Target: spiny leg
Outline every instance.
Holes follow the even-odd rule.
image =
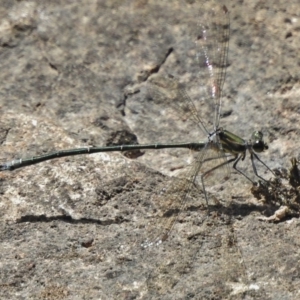
[[[251,182],[253,183],[251,184],[255,184],[255,182],[243,172],[237,168],[237,165],[241,158],[243,158],[244,160],[245,156],[246,155],[241,155],[237,157],[235,157],[235,163],[234,161],[233,167],[237,172],[241,174]]]
[[[264,166],[276,177],[276,174],[261,160],[256,153],[252,152],[251,151],[251,155],[250,159],[251,158],[253,170],[256,176],[264,180],[265,181],[267,181],[260,176],[258,174],[255,166],[253,157],[255,158]]]

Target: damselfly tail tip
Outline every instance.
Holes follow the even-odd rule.
[[[0,163],[0,172],[3,171],[10,170],[10,168],[7,164],[3,164],[1,165]]]

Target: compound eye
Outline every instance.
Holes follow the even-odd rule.
[[[255,141],[255,143],[259,141],[263,141],[263,133],[260,131],[257,131],[253,132],[253,133],[251,137],[251,140]]]
[[[251,139],[252,141],[252,147],[254,151],[260,153],[258,152],[262,152],[267,149],[269,149],[268,148],[267,144],[264,143],[263,138],[263,133],[260,131],[255,131],[252,135]]]
[[[263,150],[267,150],[268,148],[268,146],[261,140],[257,140],[259,141],[255,141],[255,142],[252,146],[252,147],[254,151],[259,153],[265,151]]]

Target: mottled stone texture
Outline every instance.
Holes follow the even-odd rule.
[[[236,174],[221,186],[216,186],[209,198],[209,214],[201,190],[192,192],[167,241],[158,247],[140,248],[140,243],[160,230],[176,210],[160,216],[152,200],[164,201],[160,194],[191,160],[189,150],[152,150],[136,159],[129,159],[117,153],[104,153],[58,159],[11,172],[0,172],[0,299],[299,299],[300,284],[299,273],[299,219],[290,217],[276,224],[257,220],[261,216],[269,216],[278,208],[255,198],[250,192],[251,184]],[[138,0],[28,1],[0,0],[0,162],[40,154],[59,149],[130,142],[199,141],[206,137],[188,120],[178,120],[166,103],[147,98],[142,87],[155,75],[166,72],[177,76],[191,94],[197,97],[203,85],[198,75],[201,70],[193,57],[191,34],[197,34],[197,25],[202,19],[202,8],[215,5],[213,1],[173,0]],[[234,0],[226,4],[230,12],[231,30],[221,125],[247,139],[253,131],[262,129],[268,137],[269,150],[259,156],[272,168],[289,168],[290,158],[299,154],[300,42],[300,11],[299,0],[282,1]],[[253,174],[248,155],[245,159],[246,172]]]

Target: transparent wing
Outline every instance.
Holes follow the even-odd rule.
[[[152,77],[147,86],[147,92],[150,97],[157,102],[164,101],[169,106],[173,108],[177,113],[182,120],[190,120],[207,135],[209,133],[203,120],[200,118],[196,104],[189,96],[184,87],[174,76],[169,74],[166,76],[158,76]]]
[[[201,158],[202,162],[201,163],[201,175],[196,177],[196,180],[199,184],[203,182],[204,187],[201,188],[205,188],[213,186],[217,184],[220,184],[229,179],[231,172],[230,166],[227,162],[234,157],[230,155],[226,155],[219,145],[214,143],[210,143],[207,148],[204,152]],[[202,182],[201,176],[204,178]]]
[[[180,212],[184,209],[191,194],[207,187],[228,179],[230,174],[228,160],[233,156],[226,156],[219,141],[218,136],[215,136],[213,141],[207,143],[207,147],[199,153],[182,178],[174,179],[172,183],[161,189],[159,194],[152,197],[152,204],[160,219],[152,224],[153,220],[149,220],[148,228],[149,232],[147,239],[143,244],[144,248],[159,244],[167,238]],[[214,130],[218,129],[221,104],[221,94],[226,72],[229,32],[229,19],[228,12],[225,6],[218,9],[210,10],[202,19],[203,22],[198,25],[201,34],[196,43],[198,51],[197,55],[199,66],[206,69],[199,74],[200,78],[200,85],[204,83],[209,91],[209,100],[212,100],[214,107]],[[208,135],[207,124],[200,117],[201,106],[190,98],[184,88],[174,77],[170,75],[166,77],[153,77],[149,86],[148,91],[155,101],[165,101],[170,106],[178,112],[183,119],[190,119],[204,132]],[[202,103],[204,109],[208,101]]]
[[[149,219],[146,230],[147,231],[146,240],[142,242],[141,246],[145,248],[156,246],[160,244],[167,239],[178,217],[179,213],[183,211],[189,198],[191,197],[191,194],[199,193],[199,190],[193,181],[197,167],[195,166],[190,167],[189,174],[187,174],[187,178],[172,178],[171,184],[166,183],[166,188],[158,189],[158,193],[151,197],[151,204],[156,214]]]
[[[187,167],[186,174],[179,178],[172,178],[170,184],[163,182],[162,184],[163,188],[158,189],[158,194],[153,195],[151,198],[151,204],[155,213],[154,215],[150,217],[146,225],[147,235],[146,241],[142,241],[141,246],[145,248],[155,246],[160,244],[167,239],[180,213],[184,210],[189,200],[199,198],[200,191],[216,183],[220,183],[229,178],[230,172],[228,165],[228,158],[220,148],[213,142],[206,145],[208,146],[199,153],[198,153],[192,164]]]
[[[197,27],[197,32],[192,34],[198,36],[190,38],[195,39],[197,64],[200,68],[199,77],[197,83],[200,87],[197,93],[190,98],[184,86],[173,76],[169,74],[165,76],[152,76],[147,86],[147,94],[153,99],[158,102],[162,101],[177,111],[181,118],[185,120],[192,120],[196,126],[200,128],[206,135],[219,127],[219,121],[221,110],[221,96],[226,74],[228,46],[229,38],[229,14],[225,6],[213,9],[204,10],[204,15],[199,16],[200,21]],[[206,91],[204,99],[199,98],[199,90],[201,95],[203,86]],[[208,128],[213,124],[213,130]]]
[[[223,86],[226,75],[227,59],[230,30],[229,12],[225,6],[218,7],[208,11],[205,16],[201,16],[201,19],[198,25],[198,29],[200,34],[197,38],[196,44],[197,46],[197,57],[198,63],[201,69],[206,69],[199,73],[200,79],[200,83],[205,82],[211,99],[214,103],[215,108],[214,123],[214,129],[216,130],[219,126],[219,121],[221,109],[221,99]]]

